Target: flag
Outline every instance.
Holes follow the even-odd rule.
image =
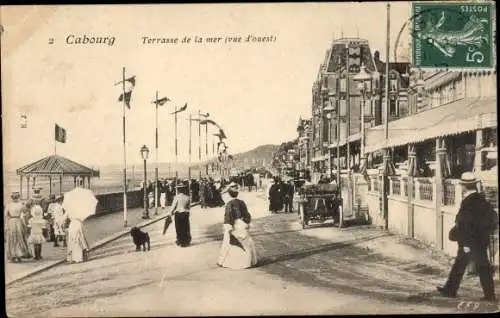
[[[55,126],[55,140],[62,143],[66,143],[66,130],[58,125],[56,123]]]
[[[210,116],[210,114],[208,113],[205,114],[201,113],[200,114],[200,115],[206,118]]]
[[[131,89],[135,87],[135,76],[133,76],[125,80],[125,81],[131,83],[132,87],[127,91],[120,94],[118,101],[120,102],[125,101],[125,103],[128,109],[130,109],[130,103],[132,91],[133,90]],[[121,81],[114,85],[117,85],[123,83],[123,81]]]
[[[173,114],[171,115],[179,113],[186,110],[187,108],[187,102],[185,105],[180,108],[176,111],[170,114]]]
[[[165,104],[166,102],[171,101],[168,97],[164,97],[162,98],[152,102],[153,104],[158,103],[159,106],[161,106]]]
[[[20,127],[23,128],[27,128],[27,116],[26,114],[22,114],[21,117]]]
[[[128,91],[130,92],[125,92],[125,93],[120,95],[118,101],[121,102],[123,101],[125,95],[125,103],[128,109],[132,108],[130,106],[131,95],[132,91]]]
[[[221,129],[219,129],[219,133],[217,134],[215,134],[213,135],[219,137],[220,140],[227,139],[227,138],[223,130]]]
[[[132,86],[135,87],[135,77],[137,76],[132,76],[132,77],[125,79],[125,81],[131,83]],[[123,83],[123,81],[121,81],[117,83],[116,82],[115,86]]]
[[[210,124],[214,125],[220,129],[217,123],[216,124],[213,120],[207,119],[203,119],[205,120],[201,120],[200,123],[202,125]]]

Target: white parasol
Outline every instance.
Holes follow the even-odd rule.
[[[96,206],[98,202],[91,190],[84,188],[78,187],[64,194],[64,200],[62,205],[70,219],[78,219],[84,221],[88,217],[95,214]]]

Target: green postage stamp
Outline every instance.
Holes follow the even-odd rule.
[[[452,2],[421,2],[413,3],[412,11],[412,30],[411,34],[412,48],[412,61],[415,68],[488,69],[495,67],[495,42],[494,35],[496,31],[494,3],[488,2],[469,2],[465,1],[460,3]]]

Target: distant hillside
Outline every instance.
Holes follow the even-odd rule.
[[[278,149],[280,145],[273,145],[269,144],[259,146],[251,150],[241,153],[233,155],[234,161],[233,160],[234,167],[241,169],[257,167],[260,167],[264,165],[269,166],[272,161],[273,155]]]

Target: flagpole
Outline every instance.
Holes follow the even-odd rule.
[[[176,165],[175,176],[177,181],[175,182],[178,182],[178,149],[177,130],[177,106],[175,106],[175,111],[174,115],[175,123],[175,157]],[[177,192],[177,184],[176,186],[176,194]]]
[[[205,148],[206,152],[205,153],[207,162],[208,164],[208,124],[206,124],[205,127],[206,128],[205,131],[206,132],[205,139]],[[207,172],[207,176],[208,174],[208,165],[206,170]]]
[[[155,154],[155,201],[154,199],[155,205],[155,215],[159,214],[158,213],[158,197],[159,199],[158,192],[158,142],[159,144],[158,137],[159,139],[158,130],[158,103],[159,105],[158,96],[158,91],[156,91],[155,108],[155,149],[156,147]]]
[[[201,151],[201,114],[199,109],[198,112],[198,148],[199,166],[199,176],[201,180],[202,174],[202,170]]]
[[[384,161],[384,167],[382,175],[383,182],[382,193],[382,211],[384,218],[384,229],[387,230],[388,228],[388,180],[387,175],[389,155],[389,150],[387,146],[388,138],[388,131],[389,107],[390,103],[389,98],[389,64],[390,36],[390,5],[391,4],[387,3],[386,40],[386,53],[385,76],[385,93],[384,114],[384,132],[385,142]]]
[[[189,118],[189,161],[188,176],[190,180],[191,178],[191,171],[192,153],[192,116],[190,113]]]
[[[123,165],[124,163],[123,172],[123,197],[124,217],[124,227],[127,227],[127,193],[126,170],[126,120],[125,115],[126,117],[126,113],[125,106],[126,108],[125,87],[125,66],[122,69],[122,79],[123,101],[123,115],[122,120],[123,128],[122,133],[123,131]]]

